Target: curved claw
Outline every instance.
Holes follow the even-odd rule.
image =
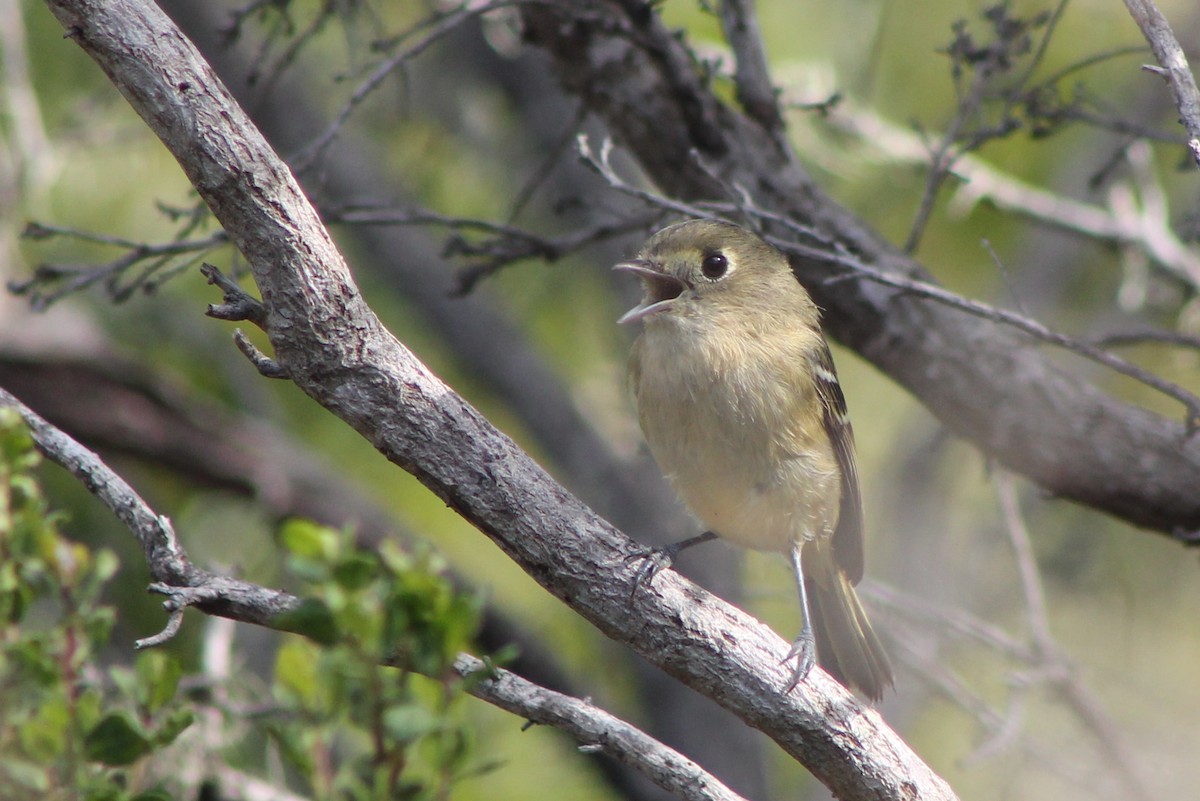
[[[706,531],[699,535],[682,541],[659,547],[650,548],[631,554],[624,559],[626,563],[640,560],[645,563],[639,568],[635,577],[630,595],[631,599],[644,582],[648,582],[664,569],[672,566],[679,553],[685,549],[717,538],[717,533]]]
[[[793,642],[788,654],[784,657],[783,662],[795,661],[795,666],[791,680],[785,690],[789,693],[802,681],[806,678],[816,662],[816,655],[817,651],[813,632],[807,626]]]
[[[641,562],[635,575],[630,595],[631,599],[642,586],[649,583],[659,572],[672,566],[680,550],[679,543],[665,546],[650,548],[628,555],[624,560],[626,563]]]

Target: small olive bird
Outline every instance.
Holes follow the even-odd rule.
[[[793,274],[785,255],[752,233],[731,223],[692,219],[666,228],[651,237],[636,258],[613,267],[640,277],[644,288],[643,301],[618,321],[644,323],[630,355],[630,379],[644,436],[656,460],[681,498],[707,529],[703,534],[648,554],[638,581],[646,580],[671,562],[682,548],[719,537],[744,547],[788,553],[796,575],[804,622],[787,659],[797,662],[790,689],[806,677],[815,660],[842,683],[876,700],[893,681],[889,660],[853,589],[864,573],[863,516],[851,424],[828,346],[820,330],[818,308]]]

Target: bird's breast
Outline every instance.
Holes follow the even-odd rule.
[[[814,405],[818,402],[800,344],[782,339],[774,344],[759,338],[706,336],[701,330],[684,334],[669,326],[647,326],[635,350],[634,387],[642,429],[654,457],[686,504],[708,529],[743,547],[766,550],[785,550],[793,543],[827,534],[835,526],[840,485],[836,462]]]

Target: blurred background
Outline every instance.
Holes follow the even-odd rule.
[[[279,521],[296,516],[354,528],[361,543],[430,543],[458,580],[487,598],[480,651],[518,642],[520,673],[593,701],[683,750],[749,798],[825,798],[828,792],[766,739],[607,640],[544,591],[445,505],[287,382],[263,380],[231,344],[232,327],[202,315],[218,295],[197,272],[202,260],[236,275],[242,267],[169,155],[40,3],[1,0],[0,275],[20,292],[0,297],[0,385],[98,450],[175,526],[196,563],[268,585],[287,585],[276,537]],[[455,19],[451,5],[347,2],[163,3],[294,169],[328,221],[369,303],[402,342],[580,497],[638,541],[663,543],[696,533],[643,449],[624,383],[624,356],[634,333],[614,325],[639,289],[608,270],[666,217],[615,191],[578,161],[574,137],[606,131],[558,86],[546,57],[522,41],[512,8]],[[1197,392],[1200,191],[1165,84],[1140,68],[1153,60],[1122,4],[1092,1],[991,4],[953,0],[765,0],[757,4],[769,62],[788,109],[789,137],[820,186],[894,243],[905,244],[948,289],[1028,315],[1083,340],[1151,329],[1181,334],[1182,347],[1144,340],[1119,352],[1159,375]],[[878,710],[964,799],[1186,798],[1196,788],[1192,736],[1200,709],[1197,556],[1174,541],[1046,496],[946,432],[921,405],[848,349],[834,351],[856,431],[868,522],[866,601],[897,665],[897,684]],[[455,785],[453,798],[658,799],[658,791],[551,731],[469,699],[456,707],[493,769]],[[107,599],[119,610],[106,660],[129,660],[132,640],[158,631],[163,620],[132,538],[70,478],[50,467],[40,474],[73,539],[117,551],[121,566]],[[791,638],[801,622],[785,560],[716,543],[686,553],[678,568]],[[728,56],[717,19],[702,1],[670,0],[655,7],[686,36],[726,97]],[[937,191],[931,191],[929,163],[949,129],[982,130],[1012,116],[1022,124],[1009,135],[977,141]],[[1174,417],[1175,402],[1089,363],[1058,352],[1063,369],[1120,397]],[[269,677],[281,635],[240,626],[221,642],[242,672]],[[214,622],[193,613],[170,647],[188,670],[199,670]],[[989,78],[987,101],[964,111],[986,47],[1007,38],[1012,64]],[[1200,6],[1161,1],[1192,61],[1200,60]],[[1079,229],[1138,219],[1141,239]],[[358,102],[351,99],[390,57],[409,55]],[[1002,112],[1002,89],[1026,86],[1025,105]],[[637,165],[618,151],[617,168],[636,182]]]

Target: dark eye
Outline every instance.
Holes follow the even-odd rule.
[[[729,265],[726,257],[720,253],[713,253],[705,257],[701,264],[701,271],[705,277],[712,280],[716,280],[724,276],[728,270]]]

